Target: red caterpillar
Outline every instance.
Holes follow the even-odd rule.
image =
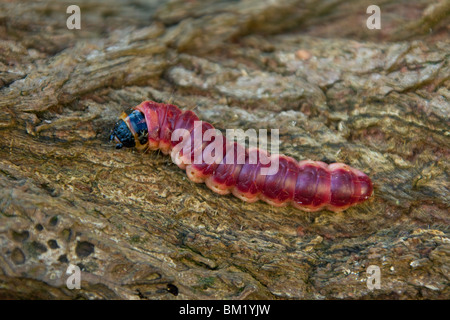
[[[247,202],[254,202],[260,199],[277,207],[291,204],[298,209],[306,211],[317,211],[323,209],[339,212],[366,200],[372,195],[373,187],[370,178],[362,172],[341,163],[335,163],[328,165],[324,162],[307,160],[298,162],[293,158],[282,155],[271,155],[260,149],[248,149],[235,142],[230,142],[217,136],[207,137],[207,131],[215,128],[207,122],[199,122],[199,118],[191,111],[182,111],[174,105],[146,101],[138,105],[130,115],[122,114],[120,121],[116,123],[110,138],[118,143],[116,147],[136,147],[141,150],[160,150],[165,154],[171,153],[173,161],[181,168],[186,170],[189,179],[197,183],[204,182],[212,190],[222,195],[230,193]],[[278,169],[272,174],[261,173],[277,161]],[[212,150],[219,155],[212,162],[205,160]],[[186,134],[176,136],[182,128]],[[195,132],[201,132],[199,140]],[[216,149],[210,147],[214,145]]]

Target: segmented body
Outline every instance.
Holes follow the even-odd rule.
[[[146,101],[138,105],[130,115],[123,114],[120,121],[115,126],[111,139],[115,139],[119,146],[136,147],[142,150],[160,150],[165,154],[171,154],[173,160],[178,166],[186,171],[190,180],[199,183],[204,182],[211,190],[222,195],[230,193],[247,202],[262,200],[274,206],[284,206],[290,204],[301,210],[308,211],[315,211],[326,209],[336,212],[342,211],[353,205],[363,202],[371,196],[373,189],[371,180],[366,174],[343,163],[335,163],[329,164],[319,161],[304,160],[299,162],[290,157],[282,155],[270,155],[262,149],[248,149],[237,143],[223,140],[223,156],[222,161],[215,163],[207,163],[201,160],[196,162],[192,160],[206,150],[207,146],[214,141],[202,140],[200,144],[195,145],[193,134],[195,124],[199,119],[192,110],[182,111],[174,105]],[[263,157],[278,161],[278,169],[275,174],[267,175],[261,174],[261,170],[271,164],[250,161],[251,157],[259,159]],[[192,135],[186,139],[173,139],[172,135],[176,129],[184,129]],[[182,154],[179,143],[192,145],[191,154]],[[214,127],[210,124],[201,121],[201,129],[203,133]],[[233,158],[232,162],[229,157],[236,157],[242,151],[246,158],[240,162]],[[197,152],[194,157],[195,148]]]

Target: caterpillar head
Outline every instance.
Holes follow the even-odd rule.
[[[128,115],[126,113],[122,113],[121,118],[115,125],[110,136],[110,141],[114,140],[117,144],[116,145],[116,149],[119,149],[123,147],[127,147],[129,148],[137,146],[144,146],[147,141],[147,126],[143,114],[137,110],[135,110]]]
[[[135,145],[135,140],[133,135],[130,130],[126,124],[123,120],[119,120],[115,125],[110,136],[110,141],[114,140],[117,144],[116,145],[116,149],[120,149],[125,146],[126,147],[134,147]]]

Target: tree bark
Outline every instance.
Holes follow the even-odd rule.
[[[68,1],[46,1],[19,6],[13,2],[0,4],[0,298],[51,299],[337,299],[449,299],[450,258],[449,221],[449,179],[450,43],[448,39],[449,1],[380,1],[382,30],[366,29],[366,9],[373,1],[258,1],[135,1],[133,5],[99,0],[80,2],[82,30],[68,30],[66,24]],[[108,137],[121,112],[146,100],[172,103],[184,109],[193,109],[200,117],[221,129],[280,129],[280,152],[300,160],[307,159],[346,163],[367,173],[375,184],[374,196],[370,201],[340,213],[326,211],[307,213],[290,207],[276,208],[261,202],[249,204],[231,196],[218,196],[202,184],[194,184],[169,158],[155,152],[143,154],[133,150],[115,150]],[[70,289],[66,285],[68,265],[78,265],[81,270],[81,289]],[[367,287],[367,267],[378,266],[381,272],[381,289]]]

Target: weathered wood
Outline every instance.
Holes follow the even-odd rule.
[[[109,1],[81,2],[82,30],[67,30],[65,8],[72,3],[52,2],[18,6],[12,3],[0,3],[0,298],[212,299],[233,298],[245,299],[410,298],[448,299],[450,258],[449,233],[449,124],[450,98],[449,41],[444,37],[449,16],[440,14],[435,7],[448,11],[448,0],[429,5],[427,1],[382,3],[391,10],[383,16],[383,30],[374,32],[365,28],[367,0],[347,3],[343,1],[209,1],[208,5],[193,1],[178,1],[130,6]],[[115,150],[107,139],[121,111],[148,99],[172,103],[192,110],[218,128],[280,128],[281,152],[295,158],[344,162],[369,174],[375,183],[375,197],[369,202],[340,213],[323,212],[307,213],[290,208],[275,208],[263,203],[247,204],[231,196],[218,196],[203,185],[193,184],[168,158],[156,153],[142,154],[132,150]],[[406,10],[413,16],[432,17],[432,35],[413,34],[425,24],[409,24],[400,38],[398,31],[407,18],[398,15]],[[82,267],[81,290],[68,290],[66,282],[69,263]],[[381,267],[381,289],[371,290],[366,287],[366,269],[371,264]]]

